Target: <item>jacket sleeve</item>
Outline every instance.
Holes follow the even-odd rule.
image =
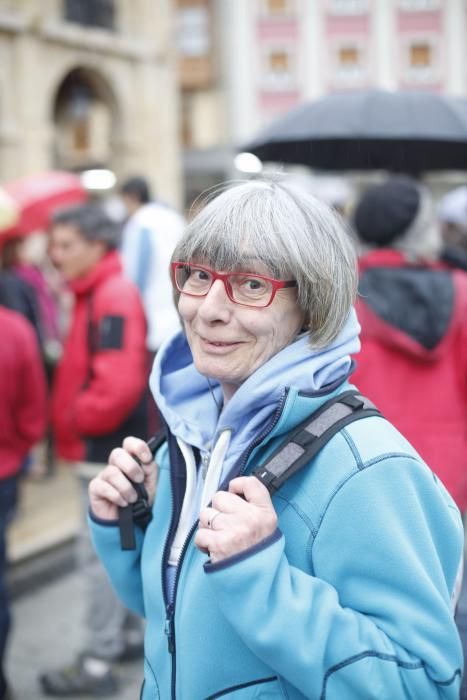
[[[88,517],[88,522],[94,547],[109,576],[111,583],[120,599],[127,608],[144,617],[145,615],[140,564],[142,546],[145,534],[139,528],[135,528],[136,549],[123,551],[120,546],[119,529],[117,523],[99,521],[90,513]]]
[[[139,614],[145,617],[145,611],[141,565],[142,552],[145,534],[139,527],[135,528],[136,549],[122,551],[120,543],[120,534],[117,522],[99,520],[90,512],[88,516],[88,522],[95,550],[104,567],[113,586],[118,596],[125,606]],[[158,451],[155,460],[159,467],[159,475],[164,472],[168,475],[167,452],[167,442]],[[161,489],[159,479],[156,494],[156,504],[160,489],[163,493],[167,487],[168,478],[166,478],[166,487]],[[153,508],[157,512],[157,504]]]
[[[428,469],[416,487],[413,472],[421,467],[415,460],[394,457],[385,459],[357,473],[340,488],[329,503],[316,536],[310,538],[311,575],[289,564],[284,537],[277,533],[259,546],[223,562],[205,565],[214,594],[226,618],[253,652],[307,698],[358,700],[365,698],[457,699],[461,680],[462,650],[450,605],[450,598],[462,548],[462,528],[458,511],[443,500]]]
[[[136,406],[141,397],[147,382],[146,323],[142,306],[136,288],[129,283],[123,287],[108,287],[94,303],[93,314],[96,342],[96,346],[91,358],[90,380],[77,399],[73,414],[73,421],[79,434],[86,436],[102,435],[117,429],[128,417]]]
[[[21,370],[18,374],[18,380],[20,387],[14,418],[18,436],[23,440],[25,452],[30,449],[44,436],[47,420],[47,392],[45,374],[37,340],[33,331],[29,324],[25,322],[22,328],[23,337],[21,346],[17,351],[22,355]]]

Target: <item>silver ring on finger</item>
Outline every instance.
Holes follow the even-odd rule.
[[[215,511],[213,515],[209,517],[207,522],[207,526],[209,529],[213,529],[213,524],[218,515],[222,514],[219,512],[221,511]]]

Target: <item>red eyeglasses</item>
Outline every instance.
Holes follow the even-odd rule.
[[[278,280],[255,273],[245,272],[219,273],[205,266],[184,262],[172,262],[171,267],[175,286],[180,293],[196,297],[202,297],[208,294],[214,282],[218,279],[222,281],[229,299],[235,303],[246,306],[262,308],[269,306],[272,302],[278,289],[296,287],[297,281],[290,281]]]

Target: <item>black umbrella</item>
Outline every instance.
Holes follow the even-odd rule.
[[[467,170],[467,100],[428,92],[401,91],[393,92],[372,89],[363,91],[332,94],[322,99],[299,106],[269,126],[251,142],[242,146],[241,150],[253,153],[263,161],[268,161],[301,164],[324,170],[369,170],[378,169],[414,173],[432,170]]]

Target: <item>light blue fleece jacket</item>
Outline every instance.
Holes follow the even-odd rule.
[[[215,565],[192,544],[196,526],[189,532],[179,563],[171,605],[165,580],[168,550],[184,463],[173,439],[156,455],[160,470],[152,521],[144,534],[139,530],[136,551],[121,552],[116,523],[90,522],[95,546],[123,603],[147,618],[144,700],[156,698],[186,700],[226,697],[237,700],[318,698],[332,700],[458,698],[463,655],[449,604],[462,550],[463,533],[459,513],[447,492],[401,435],[383,419],[374,416],[351,424],[334,436],[309,465],[289,480],[272,498],[278,517],[278,530],[259,545]],[[306,342],[301,339],[268,362],[275,364],[273,373],[265,365],[236,392],[220,420],[230,412],[238,417],[229,451],[224,460],[224,476],[253,471],[292,429],[334,395],[351,388],[341,375],[348,368],[347,359],[336,373],[327,370],[333,362],[323,363],[324,382],[303,388],[301,378],[319,375]],[[173,431],[181,430],[192,445],[204,449],[216,431],[215,405],[202,382],[191,384],[194,370],[179,335],[166,349],[153,376],[166,402],[162,409]],[[266,399],[267,413],[250,434],[248,420],[241,422],[255,391]],[[261,378],[281,387],[269,406]],[[229,460],[236,433],[246,436],[238,448],[239,459]],[[290,380],[299,347],[303,353],[302,370]],[[250,381],[250,391],[243,393],[243,414],[233,403]],[[193,403],[186,400],[186,386],[192,393]],[[206,419],[209,429],[198,428]]]

